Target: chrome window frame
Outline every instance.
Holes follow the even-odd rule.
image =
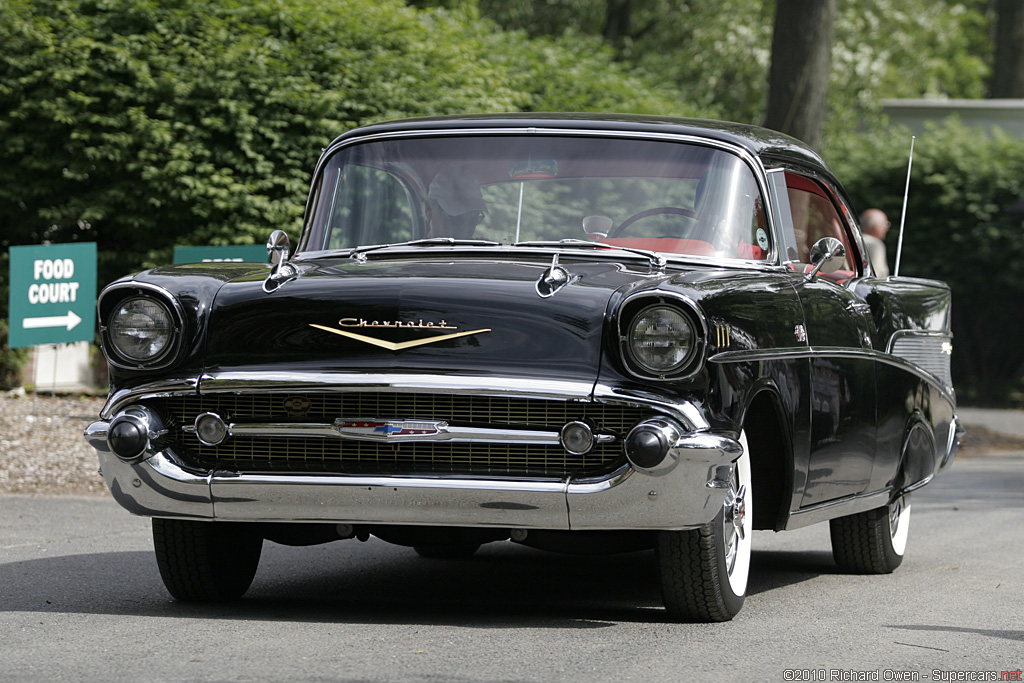
[[[771,238],[771,246],[768,258],[759,260],[703,257],[661,252],[670,262],[689,263],[697,262],[733,268],[755,268],[759,270],[771,270],[782,267],[779,232],[773,219],[776,213],[762,159],[744,147],[720,140],[688,134],[616,130],[592,130],[525,125],[521,127],[466,128],[460,127],[442,130],[424,129],[384,132],[336,140],[323,151],[315,167],[303,218],[303,230],[295,251],[295,257],[315,258],[322,255],[337,255],[351,250],[324,251],[307,248],[313,227],[317,199],[321,191],[324,168],[332,157],[341,150],[354,145],[384,140],[437,137],[499,137],[537,135],[560,137],[607,138],[631,140],[661,141],[702,146],[732,154],[746,164],[753,176],[763,204],[762,208]],[[603,253],[592,250],[574,250],[569,245],[561,250],[587,257],[601,257]],[[612,247],[606,252],[620,254]]]

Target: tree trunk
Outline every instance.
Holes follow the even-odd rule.
[[[631,37],[632,0],[606,0],[606,17],[602,33],[605,40],[620,51],[624,45],[626,40]]]
[[[1024,0],[997,0],[997,18],[995,54],[990,92],[991,98],[1024,98]]]
[[[836,14],[836,0],[784,0],[777,3],[772,46],[768,104],[765,126],[796,137],[816,149],[821,148],[830,62],[834,19]]]

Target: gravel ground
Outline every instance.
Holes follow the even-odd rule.
[[[55,494],[98,494],[106,491],[106,487],[98,472],[98,462],[95,450],[86,443],[82,436],[86,426],[97,418],[105,399],[92,397],[33,395],[20,396],[12,392],[0,395],[0,493]]]
[[[37,397],[10,392],[0,395],[0,494],[13,493],[50,495],[55,494],[100,494],[107,490],[98,472],[98,462],[95,452],[82,437],[85,427],[96,418],[104,402],[104,398],[90,397],[41,395]],[[958,458],[1024,451],[1024,438],[1000,433],[979,425],[969,425]]]

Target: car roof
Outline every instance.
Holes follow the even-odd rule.
[[[811,167],[828,176],[834,175],[822,158],[804,143],[790,136],[758,126],[723,121],[643,115],[576,113],[501,113],[402,119],[367,125],[347,132],[335,139],[331,146],[355,138],[371,135],[417,131],[432,131],[453,129],[538,128],[550,130],[585,130],[630,133],[682,135],[708,139],[731,144],[744,149],[763,160],[768,166],[772,161],[789,162]]]

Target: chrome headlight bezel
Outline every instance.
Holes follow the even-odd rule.
[[[662,381],[685,379],[699,371],[703,364],[707,335],[707,329],[703,315],[694,302],[682,295],[664,292],[653,293],[645,292],[626,299],[619,308],[617,319],[619,346],[623,364],[631,375],[647,380]],[[680,337],[686,337],[686,344],[680,357],[663,365],[655,364],[650,356],[637,346],[638,336],[637,329],[645,319],[649,320],[658,317],[660,312],[665,319],[671,320],[680,333]]]
[[[132,283],[124,285],[116,285],[103,292],[98,303],[101,324],[100,329],[104,354],[111,365],[125,369],[158,369],[168,366],[177,358],[181,343],[183,317],[180,305],[172,295],[162,288],[142,283]],[[154,333],[160,341],[150,354],[133,353],[129,345],[119,338],[119,317],[149,318],[154,321]]]

